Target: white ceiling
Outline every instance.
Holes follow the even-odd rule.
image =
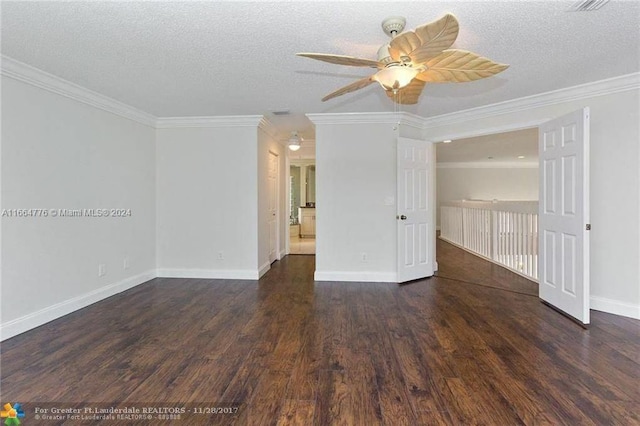
[[[436,147],[436,158],[438,163],[515,163],[529,164],[538,162],[538,128],[528,129],[456,140],[449,143],[438,143]],[[525,158],[517,158],[521,155]]]
[[[613,0],[597,12],[566,12],[575,1],[489,1],[341,2],[237,2],[223,1],[189,2],[84,1],[70,2],[2,1],[2,53],[6,55],[160,117],[266,114],[273,110],[290,109],[291,117],[268,117],[286,134],[297,127],[306,138],[313,138],[313,130],[303,113],[394,111],[394,106],[379,87],[372,85],[360,91],[322,103],[322,96],[367,74],[370,70],[329,64],[295,56],[296,51],[344,54],[374,59],[378,47],[389,40],[380,27],[380,21],[393,14],[407,17],[407,30],[436,19],[449,11],[457,16],[462,30],[454,47],[467,49],[512,66],[493,78],[462,84],[428,84],[417,106],[401,106],[401,110],[427,117],[466,109],[640,71],[640,2]]]

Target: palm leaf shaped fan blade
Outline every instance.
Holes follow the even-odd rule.
[[[338,96],[358,90],[367,86],[373,83],[374,81],[371,76],[369,76],[341,88],[329,94],[322,98],[323,102]]]
[[[366,87],[376,80],[394,102],[404,104],[416,104],[426,83],[453,83],[468,82],[490,77],[507,69],[509,65],[498,63],[469,51],[451,48],[459,34],[459,23],[453,14],[447,14],[440,19],[418,27],[413,31],[403,32],[405,20],[400,17],[387,18],[382,24],[384,31],[393,38],[387,45],[383,45],[379,50],[377,60],[366,59],[342,55],[315,53],[300,53],[296,55],[339,65],[375,68],[379,70],[375,73],[341,88],[325,96],[322,102]]]
[[[372,60],[353,57],[349,56],[328,54],[310,53],[297,53],[298,56],[306,57],[318,60],[335,64],[342,65],[361,67],[367,67],[378,68],[380,64],[376,61]]]

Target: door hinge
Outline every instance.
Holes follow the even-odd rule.
[[[586,227],[585,227],[587,231],[590,231],[591,229],[591,224],[586,224]]]

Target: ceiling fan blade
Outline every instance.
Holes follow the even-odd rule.
[[[422,42],[421,46],[414,50],[409,55],[413,62],[418,64],[423,63],[435,57],[443,51],[450,48],[457,38],[459,31],[459,25],[457,20],[453,14],[446,14],[443,18],[422,26],[415,29],[416,34]]]
[[[427,70],[417,75],[416,78],[425,82],[468,82],[492,76],[508,68],[509,65],[494,62],[489,59],[468,51],[456,49],[450,49],[442,52],[441,54],[425,63]]]
[[[412,31],[407,31],[402,33],[391,40],[389,44],[389,51],[390,55],[394,61],[400,61],[402,56],[409,57],[409,54],[421,46],[422,42],[418,36]]]
[[[314,53],[297,53],[296,55],[322,61],[340,65],[354,66],[361,67],[367,67],[378,68],[382,66],[379,62],[372,60],[341,55],[326,54]]]
[[[421,63],[435,56],[444,50],[449,48],[456,40],[459,30],[459,25],[457,20],[453,14],[446,14],[445,16],[437,20],[419,27],[412,31],[408,31],[393,38],[389,44],[389,51],[393,59],[398,61],[403,57],[410,57],[414,63]]]
[[[386,90],[387,96],[395,102],[400,104],[411,105],[416,104],[419,98],[426,83],[420,80],[413,79],[410,84],[400,89],[395,93],[391,90]]]
[[[373,83],[374,81],[371,76],[369,76],[341,88],[329,94],[322,99],[323,102],[341,95],[355,91],[365,87]]]

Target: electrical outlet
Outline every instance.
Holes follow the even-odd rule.
[[[98,276],[101,277],[106,275],[106,264],[99,264],[98,267]]]
[[[219,253],[218,251],[217,258],[219,260],[224,260],[224,255],[222,251],[220,251]]]
[[[128,257],[124,257],[123,264],[123,269],[126,270],[130,268],[130,259]]]
[[[361,252],[361,262],[364,263],[368,262],[368,254],[363,252],[362,254]]]

